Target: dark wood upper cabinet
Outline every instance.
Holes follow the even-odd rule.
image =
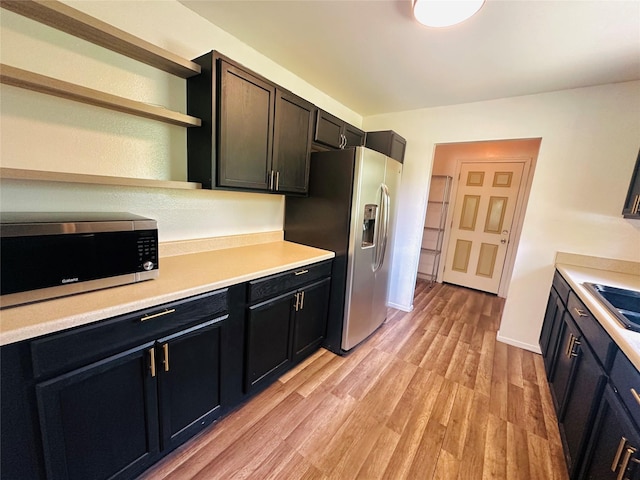
[[[631,179],[624,207],[622,213],[624,218],[632,218],[636,219],[640,218],[640,150],[638,155]]]
[[[202,183],[203,187],[276,193],[304,194],[307,190],[309,163],[315,106],[312,104],[216,52],[210,52],[194,60],[202,66],[202,74],[187,80],[187,111],[197,112],[203,122],[202,127],[187,134],[188,160],[188,180]]]
[[[318,108],[317,113],[314,137],[314,142],[325,145],[332,148],[339,149],[364,145],[365,141],[365,132],[328,113]]]
[[[386,131],[381,131],[367,132],[366,139],[366,147],[382,153],[389,157],[399,161],[403,163],[406,145],[406,140],[402,137],[393,131],[388,130]]]
[[[344,135],[346,144],[345,143],[345,148],[360,146],[366,145],[365,144],[366,133],[358,128],[352,125],[345,123]]]
[[[303,194],[307,192],[310,162],[311,144],[315,106],[290,92],[277,88],[276,93],[273,156],[272,169],[276,175],[274,188],[276,192],[295,193]]]
[[[273,142],[273,125],[275,106],[275,86],[244,70],[225,61],[219,61],[218,126],[218,147],[219,157],[217,173],[217,186],[264,190],[269,189]]]

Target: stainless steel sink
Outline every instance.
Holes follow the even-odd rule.
[[[630,290],[604,285],[584,282],[583,284],[617,319],[625,327],[631,330],[640,332],[640,291]]]

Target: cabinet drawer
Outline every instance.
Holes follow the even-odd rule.
[[[615,345],[604,329],[573,291],[571,291],[569,297],[567,305],[567,309],[581,331],[586,341],[594,352],[607,372],[611,366],[615,349]]]
[[[227,312],[227,288],[214,292],[208,293],[124,315],[92,324],[50,335],[31,342],[34,376],[38,378],[59,373],[87,364],[154,338],[175,332],[185,327]]]
[[[622,351],[618,351],[616,355],[610,375],[610,379],[617,390],[623,402],[631,414],[637,425],[640,425],[640,373]]]
[[[561,274],[556,270],[554,276],[553,282],[553,286],[556,290],[560,299],[566,305],[568,301],[568,297],[571,290],[570,286],[568,284]]]
[[[296,289],[305,284],[314,280],[330,275],[331,271],[331,260],[302,267],[279,274],[266,277],[249,282],[248,300],[251,303],[267,298],[272,297],[289,290]]]

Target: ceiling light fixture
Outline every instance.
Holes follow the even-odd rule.
[[[418,22],[426,26],[433,27],[448,27],[459,23],[469,18],[479,11],[486,0],[413,0],[413,13]]]

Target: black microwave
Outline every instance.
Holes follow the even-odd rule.
[[[157,224],[155,220],[127,213],[47,212],[1,212],[0,217],[0,309],[46,299],[157,278],[159,274],[158,241]]]

